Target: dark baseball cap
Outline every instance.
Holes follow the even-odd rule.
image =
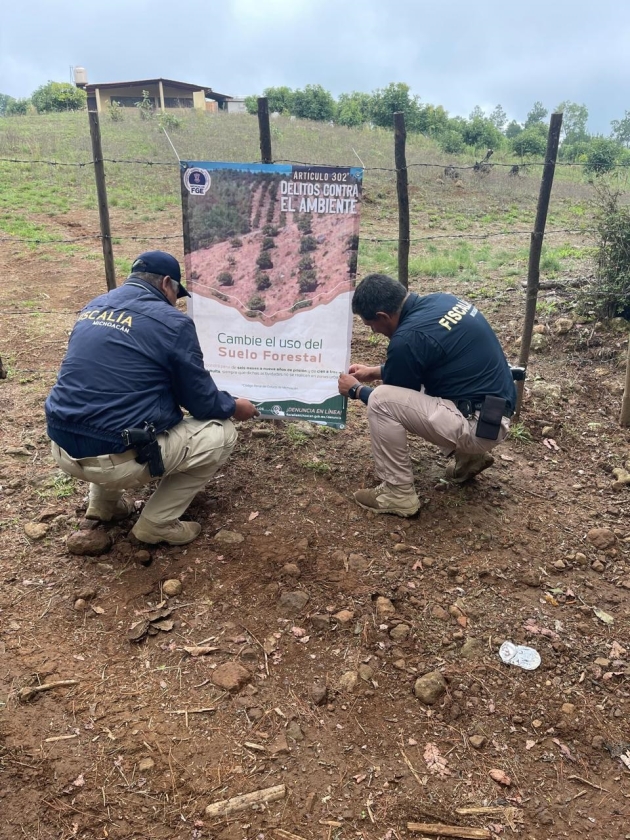
[[[131,268],[132,272],[146,272],[169,277],[178,283],[178,290],[177,297],[180,298],[186,296],[190,297],[189,293],[181,282],[181,272],[180,265],[177,259],[169,253],[157,250],[142,253],[135,260]]]

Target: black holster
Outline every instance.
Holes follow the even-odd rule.
[[[506,399],[495,396],[486,396],[483,402],[479,415],[476,428],[476,436],[480,438],[491,440],[497,440],[506,408]]]
[[[135,449],[137,454],[135,460],[140,464],[148,464],[149,470],[152,477],[159,477],[163,475],[165,470],[160,446],[156,437],[155,426],[146,422],[144,428],[135,428],[127,429],[122,432],[122,436],[126,445]]]

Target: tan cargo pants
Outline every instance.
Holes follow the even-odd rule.
[[[367,415],[370,429],[372,451],[378,478],[394,485],[405,485],[414,484],[413,469],[407,443],[407,432],[415,434],[440,448],[444,454],[481,454],[489,451],[506,438],[510,423],[507,417],[503,418],[498,438],[494,441],[476,437],[477,413],[468,418],[464,417],[452,401],[430,396],[422,392],[393,386],[381,385],[374,389],[369,398]]]
[[[178,425],[158,436],[165,468],[165,473],[141,514],[151,522],[160,524],[180,518],[196,495],[229,458],[237,439],[236,429],[230,420],[200,420],[186,418]],[[140,487],[153,481],[146,464],[137,464],[133,451],[90,458],[74,459],[53,442],[52,456],[63,471],[90,484],[90,498],[94,501],[117,501],[124,491]]]

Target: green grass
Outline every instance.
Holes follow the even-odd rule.
[[[508,436],[510,439],[521,443],[528,444],[533,441],[532,435],[526,427],[523,422],[516,422],[511,425]]]

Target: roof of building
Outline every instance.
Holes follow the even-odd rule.
[[[118,82],[91,83],[84,86],[84,88],[88,93],[98,88],[121,88],[125,87],[158,84],[159,82],[188,91],[204,90],[207,97],[218,100],[232,100],[231,96],[214,91],[211,87],[201,85],[197,85],[164,78],[157,78],[153,79],[133,80],[128,81]]]

